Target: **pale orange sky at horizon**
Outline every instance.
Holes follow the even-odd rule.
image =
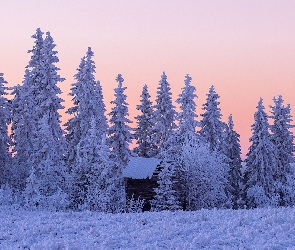
[[[136,107],[139,102],[143,85],[147,83],[153,101],[156,96],[156,91],[162,72],[166,72],[173,94],[173,101],[175,101],[183,86],[184,77],[187,73],[191,75],[193,84],[197,90],[198,99],[196,99],[198,116],[204,112],[200,109],[205,102],[209,87],[213,84],[220,97],[220,106],[224,122],[232,113],[236,130],[241,136],[242,155],[245,155],[250,145],[248,140],[251,135],[251,126],[254,121],[253,116],[260,97],[264,98],[264,104],[268,113],[274,96],[282,95],[286,105],[290,102],[293,117],[295,113],[294,85],[295,75],[295,1],[231,1],[163,0],[159,1],[153,0],[98,1],[92,0],[53,1],[14,0],[1,2],[0,29],[1,33],[0,48],[0,69],[10,86],[21,84],[25,69],[30,57],[27,51],[33,47],[34,41],[31,37],[39,27],[43,32],[50,31],[58,51],[60,75],[67,79],[59,85],[63,92],[62,98],[66,100],[64,104],[67,110],[71,105],[68,94],[81,58],[85,55],[88,46],[92,48],[96,65],[96,79],[101,81],[108,113],[111,109],[110,101],[114,99],[113,90],[116,86],[115,78],[119,72],[125,80],[127,98],[131,120],[137,114]]]

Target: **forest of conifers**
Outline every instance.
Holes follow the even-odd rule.
[[[294,206],[295,200],[295,182],[293,164],[294,160],[293,155],[294,150],[290,106],[284,104],[282,96],[274,97],[270,114],[266,114],[262,99],[259,100],[252,127],[251,145],[246,156],[245,164],[242,165],[239,135],[235,132],[232,115],[228,119],[228,123],[223,122],[217,94],[213,85],[209,90],[202,114],[196,115],[196,89],[191,83],[192,78],[186,74],[183,88],[176,101],[179,108],[179,113],[173,103],[171,91],[166,74],[162,74],[159,84],[155,104],[151,102],[147,84],[143,88],[140,102],[136,107],[140,114],[135,117],[137,128],[130,128],[127,98],[122,74],[117,76],[118,87],[114,89],[113,109],[107,114],[100,82],[94,79],[95,64],[92,58],[94,54],[90,47],[82,59],[75,75],[75,81],[71,86],[72,106],[66,111],[71,117],[65,124],[61,124],[59,111],[63,109],[60,89],[57,84],[63,81],[55,64],[59,61],[53,40],[49,32],[44,35],[39,28],[33,36],[35,46],[29,51],[31,58],[25,70],[22,84],[8,89],[3,73],[0,73],[0,204],[16,204],[29,209],[74,210],[86,209],[105,212],[140,212],[144,202],[139,199],[126,199],[125,183],[122,173],[127,164],[130,156],[161,159],[161,171],[158,177],[158,186],[155,190],[155,195],[151,202],[153,211],[186,209],[191,210],[218,208],[231,208],[236,209],[262,207]],[[136,147],[130,150],[131,140],[136,140]],[[13,98],[7,99],[9,93]]]

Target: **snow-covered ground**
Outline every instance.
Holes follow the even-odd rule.
[[[295,208],[272,209],[242,210],[237,211],[229,210],[204,210],[193,212],[164,212],[156,213],[148,212],[137,214],[105,214],[86,211],[82,212],[32,212],[5,207],[0,207],[0,249],[104,249],[295,249]]]

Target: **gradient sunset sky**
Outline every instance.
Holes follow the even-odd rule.
[[[291,103],[292,115],[295,114],[295,1],[265,1],[187,0],[124,0],[119,1],[79,0],[63,1],[53,0],[49,1],[39,0],[12,0],[1,2],[0,29],[1,33],[0,46],[0,69],[10,86],[21,84],[26,66],[31,55],[26,52],[33,47],[35,41],[31,37],[39,27],[43,32],[50,31],[56,45],[59,59],[60,75],[67,80],[58,85],[62,89],[65,108],[72,106],[68,95],[73,78],[80,61],[90,45],[95,54],[94,59],[96,63],[96,79],[101,81],[108,113],[111,108],[110,101],[114,99],[113,90],[116,86],[115,78],[119,72],[124,76],[131,120],[137,114],[136,107],[139,102],[143,85],[147,83],[153,101],[155,99],[156,91],[162,72],[165,71],[172,89],[174,102],[182,88],[185,74],[189,73],[193,79],[192,84],[197,88],[197,114],[203,113],[202,109],[209,87],[213,84],[220,97],[220,106],[224,122],[232,113],[236,131],[240,134],[243,156],[248,151],[251,126],[254,121],[253,116],[260,97],[264,99],[267,113],[273,97],[281,94],[286,103]],[[63,122],[68,118],[63,115]]]

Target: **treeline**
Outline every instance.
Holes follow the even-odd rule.
[[[48,31],[44,39],[42,31],[39,28],[33,36],[35,43],[30,52],[31,58],[26,68],[22,85],[8,88],[2,74],[0,74],[0,176],[1,192],[0,203],[5,204],[16,204],[32,209],[86,209],[105,212],[139,211],[144,203],[138,198],[126,199],[124,179],[122,173],[128,162],[129,156],[154,157],[161,159],[161,170],[154,199],[151,201],[153,210],[195,210],[205,208],[252,208],[264,206],[293,206],[295,202],[295,187],[294,170],[292,165],[294,149],[290,110],[290,105],[284,105],[281,95],[273,99],[274,103],[271,107],[271,115],[267,115],[261,98],[258,104],[252,127],[251,145],[245,161],[246,165],[242,167],[241,152],[239,136],[235,131],[232,116],[228,117],[228,123],[223,122],[217,94],[213,86],[209,90],[199,122],[196,113],[196,89],[191,84],[192,77],[185,75],[184,86],[176,102],[179,106],[181,112],[176,112],[166,74],[162,74],[158,87],[155,105],[151,102],[147,84],[143,87],[140,103],[136,108],[141,112],[136,118],[136,128],[131,128],[130,124],[123,77],[119,74],[116,79],[118,86],[114,91],[113,107],[107,118],[101,83],[94,78],[95,67],[91,47],[81,60],[71,90],[73,106],[66,111],[71,117],[65,125],[65,132],[61,127],[59,111],[64,108],[62,99],[58,95],[62,93],[57,84],[65,80],[58,73],[59,69],[54,65],[59,61],[53,39]],[[134,138],[138,145],[132,150],[128,147]],[[9,100],[5,97],[10,91],[14,98]],[[269,117],[273,122],[271,126],[268,122]],[[12,131],[8,135],[9,125]]]

